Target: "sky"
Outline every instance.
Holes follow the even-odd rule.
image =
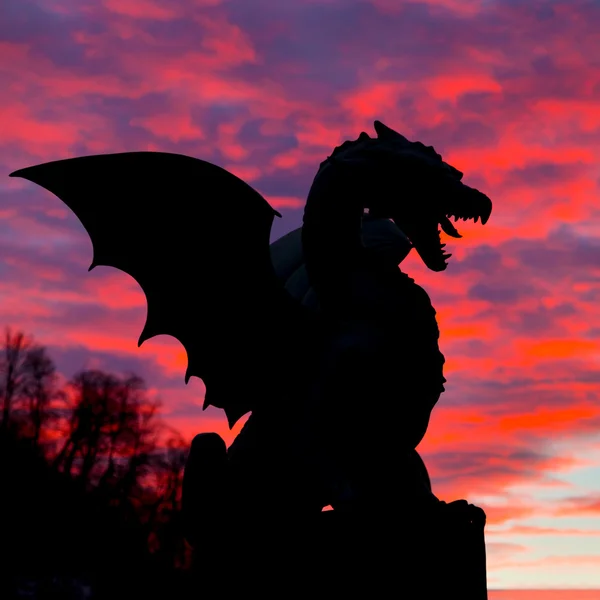
[[[447,382],[420,450],[430,471],[436,496],[447,501],[465,497],[487,511],[488,584],[490,588],[600,588],[600,210],[597,203],[600,184],[600,0],[421,0],[285,0],[3,0],[0,4],[0,324],[23,330],[46,345],[65,378],[84,367],[138,373],[162,400],[165,419],[189,438],[201,431],[219,431],[229,443],[240,427],[228,431],[224,415],[215,408],[202,412],[203,384],[195,378],[184,384],[186,357],[179,342],[161,335],[136,348],[147,310],[140,287],[125,274],[104,266],[87,273],[92,256],[91,243],[77,218],[54,195],[24,180],[7,178],[10,171],[47,161],[89,154],[145,150],[178,152],[213,162],[244,179],[284,215],[274,223],[273,239],[300,225],[305,198],[319,163],[341,142],[372,130],[376,118],[410,138],[434,146],[444,159],[465,173],[464,182],[488,194],[495,206],[488,224],[462,223],[462,240],[445,240],[453,256],[445,273],[430,273],[412,253],[401,267],[427,290],[438,313]]]

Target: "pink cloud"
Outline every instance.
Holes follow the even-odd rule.
[[[340,142],[372,129],[372,119],[381,119],[411,138],[432,145],[494,200],[494,214],[485,228],[464,223],[462,240],[447,240],[453,258],[446,274],[431,274],[412,254],[403,266],[430,294],[438,315],[447,384],[421,448],[441,497],[477,497],[488,512],[491,533],[502,525],[528,549],[554,532],[531,523],[531,517],[552,512],[545,494],[585,462],[585,450],[553,451],[547,444],[598,434],[597,356],[600,255],[597,220],[599,119],[596,101],[600,71],[593,63],[600,13],[592,2],[522,3],[438,0],[417,3],[279,2],[264,0],[251,7],[243,2],[126,0],[74,6],[55,0],[40,6],[20,3],[7,15],[0,7],[0,160],[6,173],[29,164],[82,154],[136,150],[166,150],[215,161],[251,184],[286,216],[273,225],[281,231],[299,226],[304,198],[318,165]],[[230,442],[233,438],[219,412],[199,410],[204,390],[199,379],[184,387],[185,352],[177,341],[160,336],[136,348],[146,309],[142,291],[126,275],[100,268],[87,274],[92,249],[82,228],[56,198],[27,184],[6,179],[1,185],[2,320],[24,328],[52,346],[67,370],[87,359],[106,366],[139,366],[164,402],[165,416],[190,439],[195,432],[216,430]],[[492,554],[512,557],[510,565],[494,561],[490,577],[506,585],[517,580],[512,568],[530,569],[533,581],[542,582],[552,560],[529,561],[517,546],[493,546]],[[561,517],[595,518],[598,508],[591,488],[581,482],[568,488],[572,500],[559,503]],[[596,528],[557,526],[556,535],[565,540],[595,533]],[[525,484],[535,491],[529,496],[513,490]],[[1,27],[18,16],[18,26]]]
[[[456,101],[458,97],[470,93],[502,93],[502,86],[490,76],[484,73],[480,74],[474,73],[461,76],[453,75],[441,75],[433,79],[424,82],[424,87],[436,100],[440,101],[447,100]]]
[[[414,4],[423,4],[428,6],[433,11],[449,11],[454,12],[462,16],[469,17],[473,16],[481,10],[484,5],[483,0],[466,0],[462,1],[456,0],[424,0],[421,2],[414,2]],[[371,3],[379,9],[382,13],[394,15],[402,12],[404,7],[402,3],[395,2],[392,0],[371,0]]]
[[[177,114],[170,113],[143,118],[132,118],[131,125],[143,127],[157,137],[164,138],[176,143],[183,140],[200,140],[205,137],[202,129],[193,123],[189,114]]]
[[[167,8],[160,4],[149,0],[127,0],[123,2],[114,0],[104,0],[103,5],[112,12],[135,19],[149,20],[168,21],[176,18],[180,13],[172,8]]]
[[[557,512],[562,515],[581,516],[585,515],[600,516],[600,494],[596,494],[589,497],[576,497],[568,499],[562,503]]]
[[[563,536],[600,537],[600,530],[596,530],[572,528],[567,527],[563,528],[553,527],[540,527],[524,525],[518,525],[505,529],[502,533],[507,535],[546,536]]]

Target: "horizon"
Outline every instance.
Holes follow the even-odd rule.
[[[284,217],[273,222],[271,241],[300,226],[307,192],[319,165],[337,145],[365,131],[371,135],[377,118],[411,140],[434,146],[447,162],[464,172],[463,181],[489,195],[495,208],[487,225],[460,222],[461,240],[441,236],[452,256],[444,273],[429,272],[413,251],[400,267],[429,293],[437,314],[447,382],[419,450],[429,470],[435,495],[448,502],[463,497],[487,512],[486,543],[490,598],[502,590],[593,591],[600,587],[600,344],[600,212],[596,206],[600,190],[600,121],[596,98],[600,87],[600,63],[595,60],[600,4],[586,1],[426,0],[418,2],[322,0],[286,3],[258,0],[253,10],[241,0],[175,0],[167,7],[154,0],[112,0],[74,5],[66,0],[7,0],[0,8],[0,180],[0,324],[22,330],[47,348],[65,380],[82,368],[98,368],[113,373],[135,372],[146,380],[151,397],[162,399],[164,419],[189,441],[198,432],[217,431],[229,445],[246,420],[242,418],[231,431],[220,409],[202,410],[204,386],[195,376],[185,385],[186,355],[178,341],[161,335],[136,347],[146,316],[146,302],[139,286],[127,275],[105,266],[89,271],[92,245],[80,222],[57,197],[30,182],[7,177],[12,171],[49,161],[83,155],[146,150],[182,153],[220,165],[250,184]],[[226,244],[226,208],[222,225]]]

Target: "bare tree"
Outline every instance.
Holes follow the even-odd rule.
[[[179,433],[173,430],[172,435],[167,441],[164,457],[163,468],[165,472],[163,495],[166,504],[172,512],[179,511],[180,506],[182,483],[184,468],[189,449],[188,445]]]
[[[55,459],[55,465],[61,468],[65,473],[72,475],[75,462],[79,459],[79,474],[81,480],[86,475],[94,461],[99,449],[100,438],[103,425],[103,418],[107,415],[103,396],[114,377],[98,371],[85,371],[78,374],[69,382],[69,386],[74,393],[70,416],[65,433],[65,441],[61,450]]]
[[[135,375],[122,378],[97,370],[88,370],[76,374],[70,382],[73,403],[70,418],[66,426],[65,441],[55,460],[55,465],[66,473],[74,475],[88,487],[110,489],[113,495],[118,495],[121,500],[131,499],[148,469],[158,440],[159,422],[155,415],[159,404],[148,398],[143,380]]]
[[[43,346],[35,345],[26,351],[22,367],[24,379],[22,387],[23,398],[27,412],[31,437],[36,447],[40,446],[42,428],[52,418],[56,416],[52,409],[53,402],[64,398],[64,392],[59,388],[56,367]]]
[[[14,333],[7,327],[0,353],[0,442],[5,450],[0,455],[3,473],[10,491],[0,497],[0,512],[17,515],[21,527],[27,532],[4,540],[13,551],[21,540],[32,541],[38,550],[33,566],[51,564],[59,572],[64,564],[83,566],[86,560],[78,561],[81,556],[93,556],[93,562],[100,570],[126,576],[132,562],[151,573],[172,574],[175,568],[186,567],[189,560],[189,549],[184,540],[180,512],[182,476],[188,446],[177,432],[165,426],[159,417],[159,402],[150,397],[141,378],[135,375],[123,377],[97,370],[80,371],[63,389],[55,367],[45,348],[20,332]],[[55,423],[62,434],[55,457],[40,451],[49,437],[46,433]],[[2,430],[9,422],[20,427]],[[25,543],[22,554],[31,551]],[[118,565],[127,565],[119,572]]]
[[[150,538],[152,543],[154,554],[171,567],[179,568],[185,566],[189,560],[189,549],[185,543],[183,533],[183,525],[181,517],[181,497],[183,474],[189,447],[178,432],[170,429],[171,435],[166,441],[166,447],[162,449],[158,455],[158,461],[156,465],[156,503],[151,526],[152,534]]]
[[[0,392],[3,401],[2,412],[2,428],[8,428],[11,419],[13,406],[14,402],[19,398],[22,393],[26,377],[24,366],[25,359],[28,351],[31,348],[32,342],[22,331],[13,332],[10,327],[5,328],[4,345],[0,359],[0,371],[2,378],[0,381]]]

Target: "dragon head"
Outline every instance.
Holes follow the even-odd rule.
[[[420,142],[412,142],[379,121],[375,121],[374,127],[378,137],[372,138],[363,131],[357,140],[345,142],[334,150],[326,162],[348,166],[356,176],[352,178],[354,190],[366,197],[365,205],[373,217],[391,218],[410,241],[427,267],[434,271],[446,270],[448,260],[451,255],[446,253],[440,239],[441,230],[453,238],[462,237],[450,220],[471,220],[485,224],[489,218],[492,210],[492,202],[486,195],[462,183],[462,173],[442,160],[441,156],[430,146],[426,146]]]

